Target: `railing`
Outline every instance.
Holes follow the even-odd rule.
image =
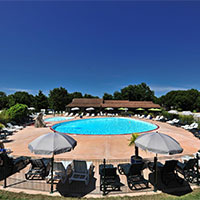
[[[84,182],[73,182],[69,184],[68,180],[64,183],[59,182],[54,184],[54,191],[58,191],[61,195],[66,196],[84,196],[87,194],[104,194],[100,190],[100,185],[99,164],[103,164],[103,160],[104,159],[100,160],[94,159],[96,160],[86,160],[92,162],[94,166],[94,175],[90,177],[89,185],[85,185]],[[11,176],[6,179],[6,187],[17,188],[24,190],[33,190],[49,192],[50,190],[50,184],[46,183],[46,181],[44,180],[26,180],[25,177],[25,173],[28,172],[30,166],[29,164],[26,168],[15,174]],[[115,191],[110,193],[113,194],[136,193],[139,191],[137,190],[130,190],[127,184],[126,176],[125,175],[121,175],[118,173],[120,177],[120,180],[123,185],[120,191]],[[116,168],[119,163],[130,163],[130,159],[108,159],[107,161],[106,159],[106,164],[113,164]],[[167,159],[179,159],[182,157],[178,156],[164,156],[158,158],[159,162],[163,162]],[[144,178],[148,180],[150,172],[148,168],[147,168],[143,170],[143,172]],[[153,187],[150,183],[149,185],[150,187],[146,189],[139,190],[140,194],[142,192],[153,191]],[[145,158],[146,162],[151,161],[153,161],[153,157],[152,159],[146,159]],[[55,159],[56,163],[64,159]],[[0,183],[3,187],[4,181],[1,181]],[[31,157],[34,158],[34,159],[39,157]]]

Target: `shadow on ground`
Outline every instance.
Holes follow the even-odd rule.
[[[158,172],[157,185],[157,189],[165,193],[177,196],[181,196],[192,192],[192,190],[188,182],[183,179],[180,177],[173,179],[170,180],[167,185],[163,183],[162,178],[161,180],[161,176]],[[154,173],[150,173],[149,175],[149,179],[150,183],[154,186]]]
[[[92,177],[90,177],[89,184],[87,185],[86,186],[84,182],[77,181],[73,181],[71,182],[73,183],[69,184],[68,178],[64,184],[61,182],[60,181],[57,185],[57,190],[62,196],[67,197],[82,197],[90,193],[96,189],[96,178]]]

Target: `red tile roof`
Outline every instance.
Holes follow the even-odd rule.
[[[68,107],[101,107],[101,105],[103,101],[102,99],[90,98],[77,98],[73,99],[71,103],[66,106]]]
[[[69,107],[85,107],[83,108],[92,107],[101,107],[105,108],[107,107],[118,108],[122,107],[131,108],[160,108],[160,105],[156,104],[155,104],[151,101],[138,101],[120,100],[107,100],[91,98],[75,98],[71,103],[66,106]]]

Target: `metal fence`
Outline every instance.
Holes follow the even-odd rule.
[[[102,191],[100,191],[100,185],[99,164],[103,164],[103,160],[104,159],[100,160],[94,159],[96,160],[86,160],[92,162],[94,166],[93,176],[90,177],[89,185],[85,185],[84,182],[72,182],[70,185],[67,179],[65,183],[60,182],[55,182],[54,186],[54,190],[55,192],[59,192],[62,196],[76,196],[80,197],[84,196],[88,194],[98,194],[96,195],[102,194]],[[24,190],[33,190],[42,191],[49,192],[50,190],[50,184],[49,184],[44,180],[26,180],[25,175],[25,173],[29,170],[30,164],[26,167],[26,168],[15,174],[11,176],[6,179],[6,183],[7,187],[16,188]],[[113,194],[136,193],[138,192],[143,193],[141,192],[153,191],[153,187],[150,183],[149,185],[150,187],[146,189],[136,190],[130,190],[127,184],[127,180],[125,175],[121,175],[118,173],[120,177],[120,180],[123,185],[120,191],[115,191],[110,193]],[[106,159],[106,164],[111,164],[116,167],[117,167],[118,164],[125,163],[130,163],[130,159],[108,159],[107,161]],[[158,158],[160,162],[163,162],[168,159],[176,159],[180,160],[182,158],[179,156],[164,156]],[[143,171],[144,178],[148,180],[149,178],[150,171],[147,167]],[[146,162],[153,161],[153,157],[152,159],[145,159]],[[57,159],[54,161],[58,162],[64,160],[62,159]],[[4,181],[1,181],[0,183],[3,187]],[[31,157],[34,158],[34,159],[39,157]]]

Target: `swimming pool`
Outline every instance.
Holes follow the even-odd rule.
[[[87,135],[114,135],[127,134],[145,132],[157,129],[157,126],[153,124],[142,121],[129,118],[125,118],[119,117],[121,118],[112,117],[114,118],[101,118],[87,119],[77,120],[66,122],[60,123],[52,126],[51,129],[57,132],[74,134]]]
[[[52,118],[47,118],[43,121],[48,122],[62,121],[66,120],[73,119],[73,117],[50,117]]]

